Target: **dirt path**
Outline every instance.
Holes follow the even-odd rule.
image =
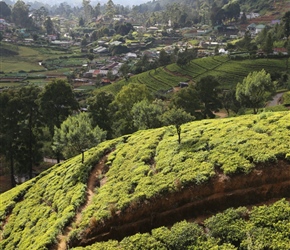
[[[272,100],[268,102],[266,106],[269,107],[275,106],[281,104],[281,99],[284,93],[282,91],[281,93],[277,93],[272,99]]]
[[[224,118],[228,117],[227,113],[225,111],[223,112],[224,111],[220,111],[218,112],[214,112],[214,115],[218,116],[215,118]]]
[[[82,206],[79,209],[73,221],[77,226],[80,222],[82,217],[82,212],[87,206],[91,204],[94,194],[94,190],[97,186],[101,186],[105,183],[104,182],[100,182],[99,177],[101,175],[104,168],[105,163],[107,159],[107,155],[103,157],[93,169],[90,174],[87,184],[87,192],[86,203]],[[58,236],[57,238],[58,240],[58,244],[56,248],[54,249],[61,250],[66,250],[68,249],[67,240],[69,234],[73,228],[71,226],[72,222],[70,225],[66,227],[63,234]]]

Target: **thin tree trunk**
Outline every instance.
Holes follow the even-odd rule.
[[[29,179],[32,179],[32,174],[33,162],[33,158],[32,141],[32,125],[31,127],[32,121],[32,115],[30,112],[29,121],[29,162],[30,160],[29,165]]]
[[[181,127],[180,126],[176,126],[178,137],[178,142],[180,145],[181,141]]]
[[[58,151],[56,154],[57,163],[60,163],[60,153]]]
[[[14,161],[12,153],[10,156],[10,172],[11,182],[11,186],[12,188],[16,186],[16,184],[14,176]]]

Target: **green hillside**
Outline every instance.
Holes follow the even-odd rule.
[[[267,59],[263,58],[257,59],[231,60],[228,56],[217,56],[213,57],[200,58],[192,60],[190,64],[181,67],[174,63],[164,67],[149,71],[133,76],[126,82],[122,80],[111,85],[103,87],[113,92],[118,92],[124,84],[129,82],[145,84],[153,93],[161,92],[165,92],[173,87],[178,86],[180,82],[187,82],[191,81],[195,82],[206,76],[211,75],[215,76],[220,83],[220,87],[223,89],[227,89],[234,88],[238,82],[242,82],[245,77],[252,71],[258,71],[265,69],[268,73],[273,74],[281,73],[285,72],[286,66],[286,59]]]
[[[68,58],[73,55],[71,51],[63,51],[52,48],[46,47],[32,47],[17,45],[9,44],[5,42],[0,42],[0,50],[1,58],[0,71],[6,74],[11,73],[18,73],[19,71],[30,72],[45,72],[45,68],[43,66],[39,65],[39,61],[43,61],[47,60],[48,68],[50,71],[51,65],[49,64],[53,63],[57,66],[62,67],[68,67],[72,65],[82,65],[82,59],[72,59]],[[63,57],[63,60],[59,59]],[[67,68],[66,71],[70,71]],[[63,62],[66,61],[66,63]]]
[[[269,207],[231,209],[208,219],[201,225],[179,222],[186,219],[191,221],[200,216],[207,216],[231,207],[254,205],[273,199],[280,199],[289,195],[290,181],[289,161],[290,157],[290,112],[270,112],[223,119],[197,121],[182,125],[181,144],[177,143],[177,136],[174,127],[166,127],[138,132],[105,142],[85,152],[85,160],[82,165],[80,155],[54,166],[37,177],[7,192],[0,195],[0,249],[6,250],[23,249],[67,249],[63,246],[77,247],[91,245],[85,249],[132,249],[137,245],[142,249],[212,249],[206,247],[211,245],[215,249],[243,249],[263,241],[261,237],[268,239],[264,244],[274,239],[276,243],[255,249],[288,249],[289,244],[289,202],[283,200]],[[280,243],[281,247],[276,248],[272,245]],[[108,242],[92,244],[108,240],[113,240]],[[166,226],[172,226],[171,231]]]

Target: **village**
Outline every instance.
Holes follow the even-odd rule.
[[[76,88],[83,86],[95,86],[100,87],[111,83],[125,76],[128,77],[135,73],[141,73],[140,69],[132,72],[131,68],[143,59],[143,64],[152,64],[152,67],[161,66],[157,63],[160,58],[160,51],[165,51],[167,55],[193,49],[197,49],[197,57],[205,57],[220,54],[228,54],[234,53],[237,51],[230,48],[229,44],[234,41],[243,38],[247,34],[253,39],[264,29],[278,25],[280,21],[275,15],[269,16],[261,16],[257,13],[252,13],[246,14],[241,12],[238,21],[212,27],[208,25],[195,26],[180,28],[174,28],[170,20],[166,23],[161,24],[157,23],[154,26],[146,27],[141,24],[134,24],[130,18],[122,15],[114,15],[111,21],[102,15],[97,18],[92,19],[89,27],[79,27],[77,21],[72,21],[60,16],[52,17],[51,20],[59,25],[57,34],[49,34],[38,35],[26,29],[17,29],[15,25],[6,21],[5,19],[0,19],[0,30],[2,33],[2,42],[10,44],[15,44],[19,46],[36,47],[43,47],[66,51],[70,51],[72,58],[76,54],[83,60],[70,67],[71,76],[70,79],[72,85]],[[102,23],[108,26],[111,22],[116,22],[120,25],[128,25],[130,29],[126,36],[117,35],[115,31],[111,36],[108,31],[100,40],[95,38],[95,29],[91,27],[94,23],[98,24]],[[40,62],[44,68],[41,78],[55,78],[65,77],[68,74],[49,73],[45,73],[46,62]],[[28,79],[25,76],[11,77],[2,74],[0,77],[2,82],[9,81],[18,81],[22,82]],[[288,55],[287,49],[272,47],[272,54]],[[265,54],[261,49],[255,52],[260,55]],[[125,71],[122,67],[125,64],[129,66]],[[240,20],[245,16],[246,20],[242,23]],[[143,70],[148,68],[143,66]]]

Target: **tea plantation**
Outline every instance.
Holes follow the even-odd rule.
[[[6,250],[23,249],[59,249],[61,238],[65,240],[67,245],[74,249],[290,249],[290,205],[285,195],[290,189],[290,121],[290,111],[284,112],[264,112],[257,115],[248,115],[232,118],[196,121],[182,125],[181,144],[178,143],[175,128],[169,127],[141,131],[112,140],[104,142],[85,152],[85,160],[82,164],[80,155],[54,166],[33,179],[7,192],[0,195],[0,249]],[[100,161],[105,161],[102,167],[102,173],[96,177],[92,200],[87,200],[87,183],[91,172]],[[276,202],[269,205],[258,206],[261,201],[255,192],[259,191],[263,200],[276,198]],[[217,205],[225,212],[215,214],[214,202],[224,200]],[[198,224],[190,222],[205,214],[207,218]],[[231,204],[231,200],[241,207],[233,209],[223,206]],[[239,189],[243,190],[251,199],[239,194]],[[118,228],[122,228],[125,237],[120,238]],[[147,216],[151,217],[149,225],[145,220]],[[172,225],[162,224],[163,221],[170,221]],[[185,206],[196,207],[192,211]]]

